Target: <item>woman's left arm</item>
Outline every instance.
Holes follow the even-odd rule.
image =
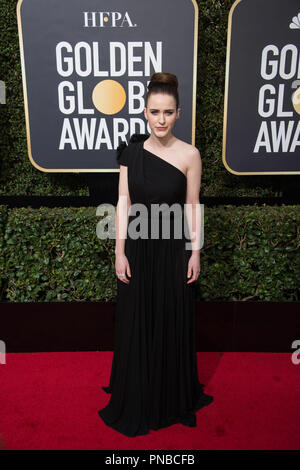
[[[201,185],[202,167],[202,162],[199,150],[194,146],[188,158],[187,181],[186,203],[185,207],[191,243],[192,249],[192,254],[189,261],[187,277],[191,278],[187,283],[194,282],[198,277],[201,269],[200,266],[200,252],[201,230],[202,230],[201,223],[201,207],[199,198]]]

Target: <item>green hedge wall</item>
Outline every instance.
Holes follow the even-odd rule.
[[[201,195],[210,196],[281,196],[281,175],[240,176],[231,174],[224,167],[222,161],[222,142],[227,30],[228,14],[234,0],[198,0],[199,12],[197,91],[196,145],[202,155],[203,169]],[[19,43],[16,10],[17,0],[2,0],[0,4],[0,78],[6,82],[7,96],[6,105],[0,106],[0,122],[2,135],[0,147],[0,195],[89,195],[85,174],[49,173],[42,172],[32,166],[28,159],[22,84]]]
[[[25,208],[8,210],[6,206],[0,206],[1,239],[0,276],[2,301],[26,302],[35,301],[116,301],[116,283],[114,246],[115,239],[100,240],[96,233],[96,227],[100,217],[96,215],[96,208],[43,208],[39,209]],[[197,282],[197,300],[214,301],[232,301],[239,300],[262,301],[300,301],[300,215],[298,206],[270,207],[266,206],[238,207],[227,205],[222,207],[205,208],[204,221],[204,245],[201,251],[201,272]]]

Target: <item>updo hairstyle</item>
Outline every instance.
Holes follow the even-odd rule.
[[[175,74],[165,72],[158,72],[153,74],[150,81],[148,85],[148,91],[146,95],[145,102],[145,107],[147,107],[149,96],[154,93],[165,93],[173,96],[175,100],[176,104],[176,110],[179,106],[178,84],[178,80]]]

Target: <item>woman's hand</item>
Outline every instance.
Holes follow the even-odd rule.
[[[127,276],[131,277],[131,273],[129,263],[127,258],[125,254],[120,254],[122,255],[116,255],[115,260],[115,268],[117,277],[123,282],[127,284],[131,281],[129,281],[126,276],[127,273]]]
[[[201,271],[200,262],[200,251],[198,252],[193,252],[189,260],[188,267],[187,277],[190,278],[191,276],[191,279],[186,283],[188,284],[193,282],[197,280],[200,272]]]

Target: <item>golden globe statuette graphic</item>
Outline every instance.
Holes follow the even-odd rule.
[[[93,103],[96,109],[102,113],[108,115],[112,115],[117,113],[121,111],[125,105],[126,99],[126,93],[123,86],[115,80],[103,80],[96,85],[93,91],[92,98]]]
[[[300,86],[299,89],[298,87],[294,93],[293,93],[292,97],[292,101],[295,112],[299,114],[300,116]]]

